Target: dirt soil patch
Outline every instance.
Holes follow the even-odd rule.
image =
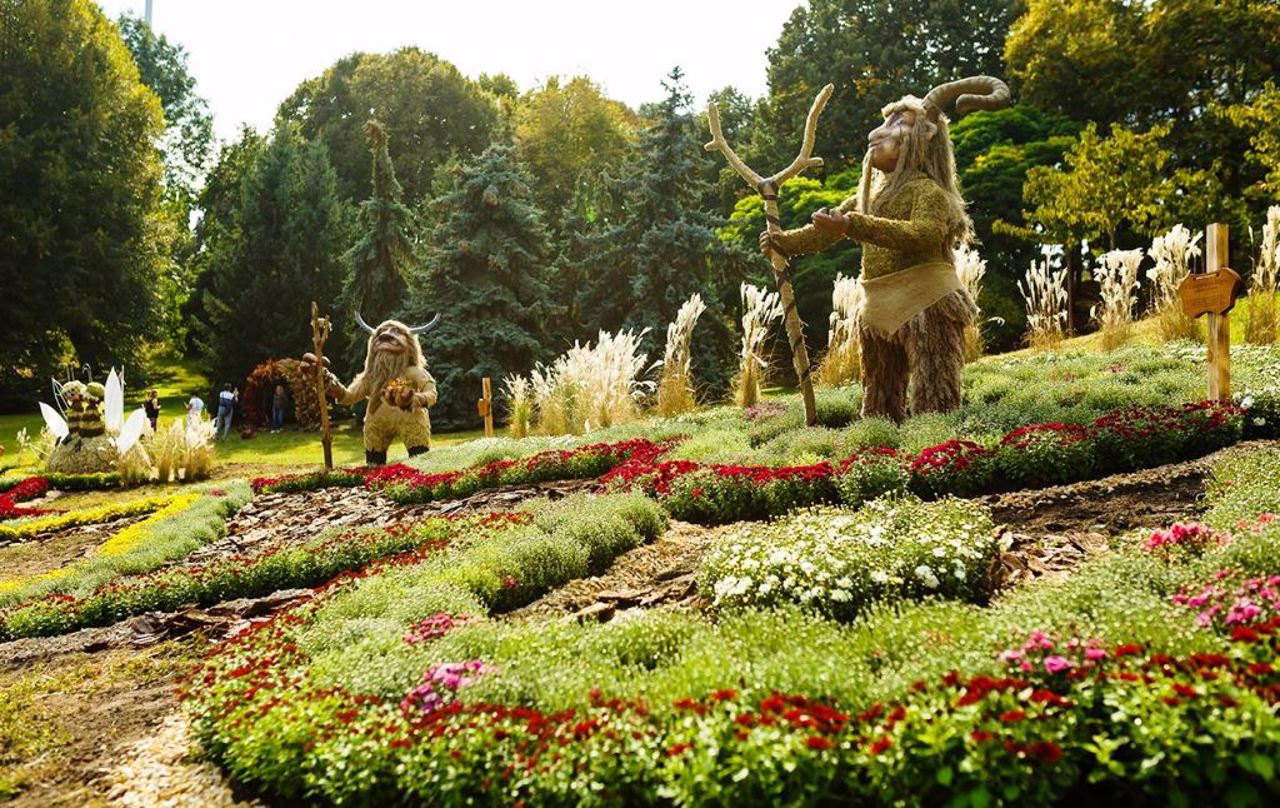
[[[0,582],[53,571],[92,554],[112,536],[129,526],[148,517],[148,515],[138,515],[95,524],[83,525],[59,531],[39,534],[25,540],[0,545]]]
[[[1247,441],[1195,460],[1061,486],[1015,492],[979,498],[989,508],[1001,530],[1000,564],[991,574],[1000,588],[1031,578],[1063,576],[1089,555],[1109,550],[1111,539],[1134,530],[1155,529],[1180,521],[1191,521],[1199,516],[1206,480],[1214,465],[1226,457],[1277,445],[1276,441]]]

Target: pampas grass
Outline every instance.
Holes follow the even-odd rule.
[[[974,305],[978,307],[982,286],[982,281],[986,273],[987,263],[974,248],[966,244],[958,247],[955,251],[955,268],[959,279],[967,291]],[[970,362],[982,356],[983,350],[980,327],[981,317],[980,311],[974,322],[966,326],[964,334],[965,348],[965,361]]]
[[[1152,282],[1151,312],[1155,315],[1159,336],[1166,341],[1181,339],[1199,340],[1201,336],[1198,321],[1183,314],[1177,291],[1179,286],[1189,273],[1191,260],[1201,254],[1198,244],[1202,234],[1193,235],[1185,226],[1178,224],[1163,236],[1154,238],[1149,252],[1156,265],[1147,271],[1147,276]]]
[[[858,278],[838,274],[833,286],[828,349],[818,369],[818,382],[829,387],[837,387],[861,378],[860,350],[858,336],[864,292]]]
[[[742,322],[743,330],[739,371],[734,381],[734,402],[745,409],[758,403],[761,395],[762,381],[768,366],[763,354],[763,348],[770,324],[782,317],[783,311],[778,293],[765,291],[745,282],[741,287],[743,310]]]
[[[681,306],[674,321],[668,327],[665,352],[657,388],[656,412],[663,417],[670,417],[693,409],[696,405],[690,370],[692,333],[697,321],[706,308],[700,295],[695,293]]]
[[[1250,299],[1245,331],[1246,342],[1256,344],[1273,344],[1277,338],[1277,327],[1280,323],[1280,315],[1277,311],[1276,293],[1280,290],[1280,206],[1271,206],[1267,212],[1267,220],[1262,229],[1261,249],[1250,279],[1249,288]]]
[[[154,431],[145,441],[146,450],[153,460],[159,482],[179,481],[192,482],[208,478],[211,474],[214,457],[214,439],[216,428],[213,421],[205,419],[189,425],[186,418],[175,418],[167,429]]]
[[[614,335],[601,331],[595,346],[576,344],[550,366],[539,365],[532,371],[528,380],[513,376],[504,381],[509,394],[522,389],[526,400],[531,398],[531,404],[525,404],[524,428],[527,434],[530,411],[538,432],[549,435],[579,434],[636,420],[640,414],[640,404],[654,388],[654,382],[641,379],[646,370],[647,355],[640,351],[640,343],[648,329],[637,334],[627,330]]]
[[[508,415],[507,431],[512,438],[523,438],[529,435],[534,413],[534,405],[532,397],[532,386],[530,380],[517,374],[511,374],[504,379],[503,383],[507,399]]]
[[[1094,275],[1100,285],[1100,302],[1091,309],[1091,317],[1099,324],[1101,345],[1104,350],[1111,351],[1128,341],[1139,285],[1139,268],[1144,256],[1143,249],[1128,250],[1114,250],[1100,256]]]
[[[1017,286],[1026,303],[1028,328],[1027,338],[1030,347],[1036,350],[1052,349],[1062,342],[1068,314],[1067,310],[1068,298],[1065,269],[1052,270],[1046,258],[1039,262],[1033,261],[1023,280],[1018,281]]]

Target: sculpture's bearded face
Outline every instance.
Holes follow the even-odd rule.
[[[411,341],[415,338],[410,332],[394,323],[388,322],[380,325],[372,336],[373,344],[372,348],[375,354],[388,354],[396,356],[404,356],[412,352]]]
[[[916,123],[916,111],[909,109],[901,109],[889,113],[882,125],[871,132],[868,137],[870,157],[872,166],[881,172],[890,173],[897,168],[903,145]]]
[[[392,320],[388,320],[379,325],[369,337],[365,369],[375,389],[380,389],[388,382],[401,376],[409,367],[424,365],[421,348],[417,337],[405,324]]]

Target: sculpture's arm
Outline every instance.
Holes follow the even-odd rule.
[[[800,255],[821,252],[833,246],[842,240],[842,235],[821,231],[811,223],[802,227],[785,231],[774,236],[773,242],[785,255]],[[842,213],[848,214],[856,208],[856,196],[850,196],[834,209]]]
[[[415,391],[413,402],[414,408],[426,408],[435,405],[438,397],[436,381],[427,370],[416,369],[407,375]]]
[[[890,249],[909,251],[919,251],[944,244],[950,231],[948,223],[952,216],[950,203],[942,190],[930,184],[919,191],[914,201],[909,219],[895,219],[879,217],[853,211],[847,212],[848,222],[847,237],[856,241]]]
[[[334,374],[326,370],[326,385],[329,395],[337,403],[347,406],[352,405],[370,396],[369,384],[365,381],[365,374],[361,373],[354,379],[350,387],[343,385]]]

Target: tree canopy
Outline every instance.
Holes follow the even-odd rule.
[[[45,388],[48,377],[69,347],[78,360],[100,368],[111,363],[136,363],[143,343],[158,336],[159,282],[165,267],[164,218],[161,209],[161,158],[155,146],[163,127],[160,101],[140,80],[138,70],[115,25],[89,0],[1,0],[0,7],[0,214],[0,317],[4,338],[0,343],[0,397],[8,399]]]

